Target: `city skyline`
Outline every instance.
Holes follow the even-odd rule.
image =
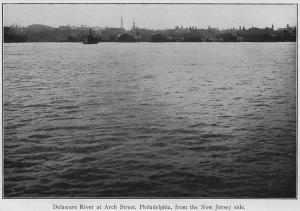
[[[136,27],[152,29],[160,29],[173,28],[176,26],[185,26],[183,27],[194,26],[200,28],[206,28],[209,26],[221,29],[243,26],[247,28],[254,27],[265,27],[274,25],[274,28],[281,28],[287,25],[294,26],[297,24],[297,9],[296,5],[220,5],[216,4],[212,5],[202,4],[168,4],[170,5],[145,4],[74,4],[6,4],[3,11],[4,25],[14,25],[27,26],[33,24],[42,24],[56,27],[64,25],[79,26],[81,25],[107,27],[121,27],[122,24],[125,29],[130,29],[135,21]]]

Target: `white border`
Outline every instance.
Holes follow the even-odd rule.
[[[167,204],[171,206],[176,204],[183,205],[196,205],[200,206],[203,204],[210,205],[214,208],[216,204],[223,205],[229,205],[233,206],[239,204],[245,207],[245,211],[300,211],[300,204],[299,199],[223,199],[0,199],[0,211],[60,211],[63,209],[53,209],[53,204],[62,205],[75,205],[79,206],[80,204],[91,205],[95,206],[100,205],[104,206],[106,204],[111,205],[115,204],[118,205],[122,204],[129,205],[136,205],[138,211],[139,204]],[[229,0],[187,0],[189,1],[181,0],[148,0],[144,1],[140,0],[106,0],[102,1],[92,0],[43,0],[31,0],[27,1],[19,0],[0,0],[1,3],[252,3],[269,3],[267,4],[275,3],[288,4],[286,3],[296,4],[300,3],[300,0],[274,0],[276,1],[268,0],[241,0],[237,1]],[[0,197],[2,198],[2,156],[0,156],[0,182],[1,180]],[[1,76],[1,86],[0,95],[2,92],[2,73]],[[0,107],[2,112],[2,96],[1,99],[1,103]],[[2,152],[2,143],[0,146],[0,152]],[[157,210],[143,210],[146,211],[159,211]],[[299,183],[298,185],[298,198],[299,196]],[[0,121],[0,125],[2,129],[2,121]],[[297,151],[299,154],[299,143]],[[0,36],[1,41],[2,43],[2,36]],[[2,27],[0,30],[2,35]],[[1,54],[0,58],[2,58],[2,50]],[[298,107],[299,105],[299,97],[298,99]],[[297,119],[299,123],[299,115]],[[1,141],[2,139],[2,131],[1,133]],[[299,175],[299,167],[298,169],[298,177]],[[2,9],[1,11],[1,18],[2,16]],[[299,14],[298,16],[298,23],[299,21]],[[299,35],[299,28],[298,30],[298,37]],[[299,51],[299,44],[298,46],[298,53]],[[298,158],[298,164],[299,162],[299,155]],[[298,76],[298,82],[299,80],[299,74]],[[298,132],[299,130],[299,124],[298,126]],[[198,210],[202,211],[203,209]],[[129,210],[121,210],[125,211]]]

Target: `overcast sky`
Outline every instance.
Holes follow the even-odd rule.
[[[104,26],[120,27],[120,20],[122,15],[125,29],[131,28],[134,18],[137,26],[141,28],[158,29],[173,28],[176,26],[196,26],[200,28],[207,28],[208,26],[220,28],[227,28],[243,26],[247,28],[252,26],[257,27],[264,27],[274,25],[275,28],[285,27],[288,24],[294,27],[297,23],[297,14],[296,5],[202,5],[198,5],[186,4],[182,5],[166,4],[161,5],[149,4],[111,4],[107,5],[103,4],[93,4],[91,5],[77,4],[4,4],[4,25],[17,24],[23,26],[27,26],[33,24],[43,24],[56,27],[62,25],[80,26],[81,25],[106,27]]]

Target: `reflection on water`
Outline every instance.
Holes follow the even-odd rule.
[[[4,191],[5,197],[122,197],[274,197],[295,197],[296,157],[296,79],[295,43],[100,43],[96,45],[84,45],[77,43],[17,43],[19,44],[4,44]]]

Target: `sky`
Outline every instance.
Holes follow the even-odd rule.
[[[3,7],[3,17],[4,25],[9,25],[16,24],[20,26],[27,26],[33,24],[42,24],[57,27],[63,25],[68,25],[75,26],[86,25],[92,27],[96,26],[105,27],[120,27],[121,23],[121,16],[123,17],[124,27],[127,29],[131,29],[134,19],[138,28],[161,29],[172,28],[183,25],[184,27],[193,26],[200,28],[206,28],[209,26],[216,28],[225,29],[235,27],[244,26],[247,28],[254,26],[260,28],[273,25],[275,29],[284,27],[288,24],[295,27],[297,23],[297,10],[296,5],[250,5],[190,4],[90,4],[5,4]]]

